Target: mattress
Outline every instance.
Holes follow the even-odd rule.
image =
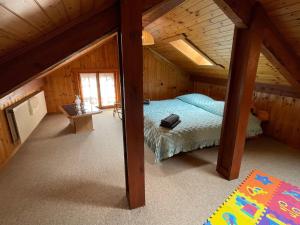
[[[172,100],[153,101],[148,105],[144,105],[144,135],[146,143],[155,154],[156,162],[170,157],[181,152],[186,152],[198,149],[202,149],[207,147],[211,147],[219,144],[223,117],[224,102],[212,101],[209,105],[207,102],[203,108],[196,104],[191,104],[178,99],[170,99]],[[176,114],[180,116],[181,123],[172,130],[160,127],[160,121],[172,113]],[[260,121],[252,115],[250,115],[247,131],[247,138],[256,136],[262,133],[262,129],[260,125]]]

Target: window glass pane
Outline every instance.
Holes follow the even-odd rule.
[[[99,104],[98,98],[97,83],[97,78],[96,73],[81,73],[80,75],[83,99],[83,103],[87,105],[98,106]]]
[[[100,87],[101,99],[101,103],[103,107],[107,106],[111,106],[115,104],[116,99],[115,88],[114,73],[101,73],[99,74],[100,80]]]

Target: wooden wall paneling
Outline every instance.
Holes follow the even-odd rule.
[[[255,87],[255,91],[258,92],[262,92],[267,93],[284,96],[289,97],[300,98],[300,90],[297,89],[289,85],[284,85],[272,84],[256,82]],[[227,79],[212,77],[196,75],[194,75],[190,78],[194,81],[194,85],[203,83],[206,84],[210,84],[213,86],[217,85],[225,87],[227,86],[228,81]]]
[[[256,93],[254,97],[255,106],[259,109],[266,110],[270,115],[270,121],[264,125],[264,131],[265,135],[270,136],[295,148],[300,148],[299,133],[300,135],[300,123],[299,114],[300,110],[299,106],[300,102],[300,98],[287,97],[283,96],[276,95],[264,93]]]
[[[106,40],[103,44],[92,50],[80,56],[80,57],[49,73],[45,77],[46,82],[45,87],[45,92],[48,110],[48,112],[55,113],[60,113],[59,107],[63,104],[68,104],[73,102],[76,95],[80,94],[80,81],[78,76],[80,72],[90,72],[111,71],[115,72],[118,71],[118,57],[117,40],[115,35],[109,39]],[[119,99],[120,92],[117,96]]]
[[[257,110],[263,110],[268,112],[270,116],[270,120],[263,124],[263,128],[264,134],[282,142],[292,147],[300,149],[300,141],[299,137],[300,133],[300,120],[299,116],[300,110],[300,94],[290,93],[283,87],[278,86],[275,90],[279,89],[279,92],[269,91],[268,87],[262,88],[260,84],[256,86],[256,90],[253,97],[253,101],[254,105]],[[225,100],[226,92],[226,85],[224,85],[220,82],[212,83],[214,82],[206,82],[203,79],[199,81],[194,81],[194,92],[199,93],[205,94],[217,100]],[[270,89],[273,90],[271,85]],[[289,86],[287,89],[291,89]]]
[[[144,123],[143,114],[143,53],[141,35],[142,37],[142,2],[134,0],[120,1],[120,9],[121,13],[119,42],[120,54],[120,69],[122,78],[123,92],[123,108],[124,110],[123,125],[125,129],[124,138],[124,149],[126,184],[126,189],[129,206],[131,209],[143,206],[145,205],[145,183],[144,160],[144,142],[143,127]]]
[[[68,104],[74,102],[75,98],[75,95],[79,94],[76,84],[74,84],[74,80],[75,78],[73,72],[71,71],[71,67],[70,65],[56,71],[52,74],[49,76],[45,77],[45,81],[46,80],[44,89],[48,112],[52,113],[53,112],[59,112],[59,106],[63,105],[64,104]]]
[[[184,72],[154,51],[149,48],[144,48],[143,54],[144,64],[144,98],[148,98],[154,100],[158,100],[172,98],[190,92],[192,88],[192,83],[188,74]]]
[[[118,63],[117,40],[115,36],[107,40],[101,45],[76,59],[49,73],[45,77],[46,83],[45,90],[48,112],[55,113],[60,113],[59,106],[63,104],[73,103],[76,94],[80,94],[80,82],[78,78],[79,72],[87,72],[114,71],[118,71]],[[157,100],[173,98],[179,95],[187,93],[192,90],[192,82],[189,75],[161,56],[150,49],[144,47],[144,71],[143,75],[144,79],[144,98],[149,98],[153,100]],[[118,85],[117,90],[117,101],[120,101],[120,88]],[[119,73],[117,75],[116,83],[120,84]]]
[[[249,29],[236,29],[234,39],[231,62],[229,80],[226,98],[219,150],[218,156],[217,171],[227,179],[230,180],[238,178],[240,170],[241,162],[244,150],[244,146],[246,138],[246,132],[250,110],[252,103],[252,96],[255,85],[255,80],[263,38],[262,36],[263,28],[261,24],[261,18],[262,12],[258,10],[253,13],[254,17]]]
[[[42,79],[37,79],[39,80],[34,80],[20,88],[16,90],[10,94],[0,99],[0,167],[4,166],[9,159],[13,156],[18,149],[20,145],[18,144],[13,144],[12,140],[11,139],[10,132],[7,121],[5,113],[5,108],[6,108],[19,101],[31,94],[37,91],[41,90],[44,85],[44,80]]]

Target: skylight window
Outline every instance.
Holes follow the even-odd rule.
[[[195,48],[189,43],[183,39],[179,39],[174,41],[169,42],[170,44],[187,57],[195,63],[200,66],[212,66],[215,64],[210,60],[203,54],[197,49]]]

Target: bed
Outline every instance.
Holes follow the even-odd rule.
[[[199,94],[189,94],[187,95],[180,96],[174,99],[158,101],[153,101],[148,105],[144,105],[144,132],[145,142],[154,153],[156,162],[169,158],[181,152],[185,152],[219,145],[224,107],[224,101],[216,101],[207,96]],[[247,133],[247,138],[254,137],[262,133],[261,121],[251,114],[249,118]],[[160,121],[172,113],[176,114],[180,116],[181,123],[172,130],[160,127]]]

